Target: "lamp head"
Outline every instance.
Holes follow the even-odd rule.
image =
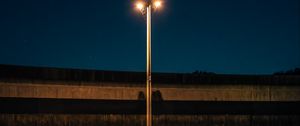
[[[154,7],[156,8],[160,8],[162,5],[162,1],[158,0],[155,0],[153,3]]]
[[[136,8],[140,10],[143,10],[145,7],[145,3],[144,3],[140,1],[136,3]]]

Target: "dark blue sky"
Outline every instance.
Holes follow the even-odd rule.
[[[300,0],[167,0],[163,8],[153,14],[153,71],[160,72],[192,72],[196,70],[202,70],[219,73],[232,74],[268,74],[279,71],[300,67]],[[107,70],[136,71],[145,71],[146,49],[146,26],[144,17],[134,9],[134,0],[0,0],[0,64],[10,64],[36,66],[44,66],[68,68],[77,68]]]

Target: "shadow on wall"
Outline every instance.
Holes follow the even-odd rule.
[[[152,100],[155,101],[163,101],[163,98],[161,92],[158,90],[154,91],[152,93]],[[146,100],[146,97],[144,92],[140,91],[138,94],[138,100]]]

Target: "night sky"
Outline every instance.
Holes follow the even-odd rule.
[[[152,46],[153,72],[173,72],[190,73],[197,70],[213,72],[223,74],[269,74],[283,70],[289,70],[300,66],[300,0],[166,0],[163,8],[153,13]],[[8,64],[32,66],[40,66],[68,68],[128,71],[146,71],[146,19],[134,7],[134,0],[0,0],[0,64]]]

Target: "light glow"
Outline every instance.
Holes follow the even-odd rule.
[[[139,1],[136,5],[137,9],[141,10],[144,9],[144,3],[140,2]]]
[[[154,2],[154,6],[157,8],[158,8],[162,6],[162,2],[158,0]]]

